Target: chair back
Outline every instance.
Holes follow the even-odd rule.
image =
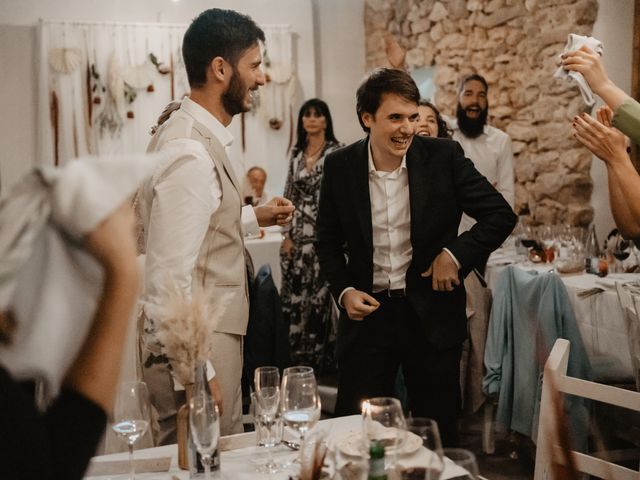
[[[607,461],[601,458],[572,450],[566,445],[560,445],[563,434],[561,426],[563,420],[560,413],[563,409],[559,406],[558,393],[572,395],[640,412],[640,393],[567,376],[567,369],[570,347],[570,341],[563,339],[557,339],[545,365],[540,413],[534,480],[560,480],[560,465],[571,463],[577,471],[603,479],[618,480],[639,480],[640,472]]]
[[[640,298],[636,295],[626,290],[620,282],[616,282],[616,289],[620,306],[626,325],[629,348],[629,352],[631,359],[631,363],[637,391],[640,392],[640,316],[638,313],[640,310]]]

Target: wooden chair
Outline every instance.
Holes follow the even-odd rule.
[[[640,298],[626,290],[621,283],[616,282],[616,289],[621,310],[626,323],[628,337],[629,350],[635,383],[637,392],[640,392],[640,317],[639,313],[640,303]]]
[[[545,365],[537,445],[534,480],[558,480],[558,465],[566,465],[569,458],[576,470],[599,478],[611,480],[639,480],[640,472],[612,463],[600,458],[575,451],[561,448],[558,442],[562,435],[560,425],[563,421],[558,412],[563,407],[557,407],[558,393],[573,395],[640,412],[640,393],[566,376],[570,342],[564,339],[557,339]]]

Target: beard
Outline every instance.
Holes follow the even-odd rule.
[[[458,126],[464,135],[470,138],[477,138],[484,132],[484,126],[486,123],[488,115],[488,106],[484,109],[480,111],[480,115],[476,118],[468,118],[465,108],[464,110],[459,102],[456,111],[456,115],[458,122]]]
[[[246,86],[240,79],[235,71],[232,77],[231,77],[229,85],[226,91],[223,93],[221,98],[223,106],[228,114],[232,116],[241,113],[249,111],[249,108],[245,105]]]

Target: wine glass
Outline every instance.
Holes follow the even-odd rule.
[[[399,460],[400,476],[401,480],[439,480],[444,468],[444,462],[442,444],[436,420],[420,417],[410,417],[406,419],[407,431],[416,435],[422,439],[423,446],[428,450],[425,455],[421,455],[417,462],[415,458],[410,457]]]
[[[456,465],[462,469],[460,472],[456,472],[455,479],[466,480],[478,480],[480,477],[475,455],[468,450],[456,448],[445,448],[443,451],[444,456],[452,461]]]
[[[266,446],[268,457],[267,463],[257,470],[263,473],[278,473],[283,467],[274,461],[271,449],[282,441],[282,421],[279,409],[280,397],[280,376],[278,367],[267,366],[255,368],[254,377],[255,392],[251,395],[252,409],[258,442],[258,446]]]
[[[216,449],[220,438],[219,420],[219,416],[216,405],[211,395],[207,391],[202,391],[191,398],[189,405],[189,421],[191,437],[197,449],[201,456],[205,471],[205,480],[211,480],[211,466],[212,456]]]
[[[129,455],[129,478],[132,480],[135,478],[135,468],[133,455],[135,442],[144,435],[149,426],[150,412],[148,391],[145,382],[125,382],[121,383],[118,390],[114,412],[114,421],[112,427],[113,431],[119,436],[127,440]]]
[[[281,408],[285,424],[298,432],[301,443],[304,441],[305,434],[316,424],[320,416],[320,398],[314,373],[310,367],[294,367],[289,371],[285,370],[282,383],[281,404]]]
[[[395,468],[397,454],[403,447],[406,437],[406,423],[400,402],[397,398],[385,397],[377,397],[363,401],[362,409],[363,425],[362,446],[366,455],[370,454],[372,449],[381,444],[385,450],[385,470]]]

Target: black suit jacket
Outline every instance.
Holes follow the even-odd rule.
[[[431,289],[431,278],[420,277],[444,247],[451,251],[461,264],[461,279],[468,274],[477,260],[499,247],[513,229],[517,218],[504,198],[475,168],[472,162],[465,158],[459,143],[449,140],[415,136],[406,155],[410,195],[412,261],[406,275],[406,290],[412,305],[423,322],[428,342],[436,348],[450,348],[462,342],[467,336],[465,304],[466,298],[463,283],[451,292],[438,292]],[[371,294],[373,278],[373,248],[371,210],[368,177],[368,137],[330,154],[325,159],[318,218],[316,247],[322,274],[329,282],[331,292],[336,300],[345,288],[351,286]],[[348,319],[346,312],[342,310],[338,332],[338,356],[356,338],[358,322]],[[458,235],[458,228],[463,211],[478,222],[468,231]]]

